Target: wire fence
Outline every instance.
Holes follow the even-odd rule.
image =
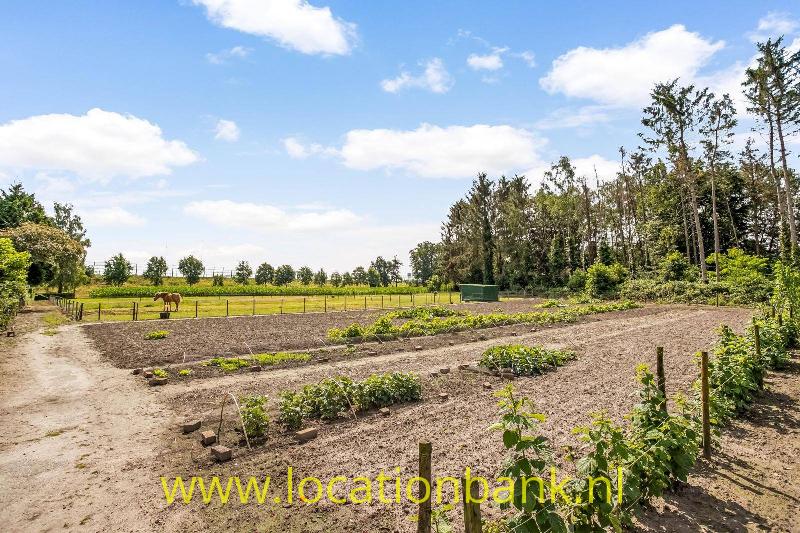
[[[88,322],[132,321],[140,320],[248,316],[279,314],[326,313],[332,312],[391,309],[433,305],[446,305],[462,303],[459,292],[435,292],[429,293],[379,295],[257,296],[184,298],[176,309],[175,303],[168,307],[160,300],[155,301],[151,298],[75,299],[51,296],[50,300],[74,320]]]

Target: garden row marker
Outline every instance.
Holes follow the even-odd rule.
[[[660,346],[656,348],[656,352],[657,384],[658,388],[662,395],[663,401],[662,409],[666,414],[666,382],[664,366],[664,349]]]
[[[466,478],[461,478],[463,496],[465,533],[481,533],[482,526],[481,522],[480,505],[477,500],[479,499],[479,488],[477,484],[473,483],[468,483]]]
[[[702,350],[701,355],[701,390],[702,412],[702,423],[703,437],[702,442],[703,450],[703,454],[706,459],[711,459],[711,442],[709,396],[708,356],[708,352]]]
[[[417,533],[431,533],[431,520],[432,478],[431,458],[432,454],[432,446],[430,442],[419,442],[419,478],[426,480],[428,487],[426,496],[425,491],[425,484],[419,481],[418,488],[419,508],[417,528]]]

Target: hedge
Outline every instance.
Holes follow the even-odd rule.
[[[338,296],[377,295],[406,295],[429,292],[426,287],[401,286],[376,287],[360,286],[350,286],[346,287],[290,285],[285,286],[263,285],[232,285],[220,286],[178,285],[161,287],[155,286],[125,286],[117,287],[111,286],[95,288],[88,293],[91,298],[98,298],[151,297],[157,292],[164,291],[180,293],[184,297],[225,296],[321,296],[325,295]]]

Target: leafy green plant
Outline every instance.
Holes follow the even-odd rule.
[[[166,330],[157,330],[149,332],[145,335],[145,340],[152,340],[163,339],[168,336],[170,332]]]
[[[241,414],[245,430],[249,438],[259,438],[265,436],[268,428],[269,420],[266,410],[266,405],[269,397],[262,395],[254,395],[252,396],[247,396],[241,399],[240,404]]]
[[[557,350],[549,350],[539,346],[505,345],[492,347],[484,351],[478,365],[495,370],[510,368],[515,375],[536,375],[563,365],[576,357],[573,352]]]
[[[160,368],[156,368],[152,370],[154,376],[160,378],[164,378],[168,377],[168,372],[165,370]]]
[[[587,269],[586,284],[586,291],[589,296],[593,298],[609,297],[615,295],[618,291],[619,285],[624,282],[628,275],[627,271],[622,265],[615,263],[609,266],[599,262],[597,262]]]
[[[304,386],[299,392],[287,391],[281,394],[279,404],[279,421],[290,429],[300,428],[303,419],[321,419],[328,420],[337,418],[342,413],[385,407],[396,403],[415,401],[421,399],[421,388],[419,377],[414,374],[397,372],[372,375],[359,383],[343,376],[327,378],[316,384]]]
[[[246,359],[234,357],[227,358],[225,357],[216,357],[202,364],[206,366],[215,366],[226,372],[236,371],[242,368],[250,366],[250,362]]]
[[[276,353],[270,353],[254,354],[253,359],[263,366],[271,366],[288,361],[306,361],[310,359],[312,355],[306,353],[278,352]]]
[[[537,307],[542,308],[553,308],[561,306],[559,300],[549,299],[537,305]]]
[[[192,370],[190,369],[182,369],[178,371],[178,375],[184,377],[188,376],[192,374]]]

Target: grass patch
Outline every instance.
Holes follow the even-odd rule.
[[[52,336],[58,333],[58,327],[69,322],[69,318],[58,312],[46,313],[42,318],[45,328],[43,334],[48,336]]]
[[[157,330],[149,332],[145,335],[145,339],[148,340],[164,339],[168,336],[170,332],[166,330]]]
[[[312,355],[306,353],[276,352],[278,353],[263,353],[254,355],[253,359],[263,366],[272,366],[283,362],[292,361],[306,361],[310,359]]]

